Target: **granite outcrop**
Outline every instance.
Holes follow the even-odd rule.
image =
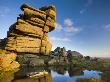
[[[9,30],[7,34],[8,35],[7,40],[6,46],[5,49],[9,51],[19,52],[24,53],[33,53],[37,54],[38,52],[38,54],[49,55],[49,54],[51,51],[52,45],[49,40],[48,33],[49,32],[50,32],[55,29],[56,21],[55,23],[56,19],[56,10],[54,6],[46,6],[38,9],[34,8],[33,8],[30,6],[26,4],[23,4],[21,7],[22,12],[23,10],[23,14],[20,14],[18,18],[17,17],[17,22],[10,26]]]

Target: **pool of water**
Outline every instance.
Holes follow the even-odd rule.
[[[51,71],[52,79],[53,77],[52,82],[77,82],[78,79],[86,78],[90,78],[101,79],[101,75],[100,75],[102,72],[91,70],[83,70],[82,73],[84,74],[78,75],[70,76],[67,70],[66,73],[63,75],[59,74],[55,71]]]
[[[86,70],[75,67],[65,67],[59,66],[57,67],[34,67],[36,68],[28,67],[24,67],[22,68],[18,71],[10,72],[6,72],[2,74],[1,72],[0,77],[1,78],[0,82],[77,82],[78,79],[93,78],[98,79],[96,80],[100,80],[101,78],[101,74],[103,73],[95,70],[87,70],[86,68]],[[37,78],[35,79],[31,78],[27,78],[26,75],[27,73],[32,72],[41,71],[43,70],[47,70],[49,72],[50,76],[49,76],[47,81],[45,80],[37,80]],[[84,82],[83,80],[82,82]]]

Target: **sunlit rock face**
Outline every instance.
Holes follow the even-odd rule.
[[[0,72],[1,70],[4,71],[8,71],[13,70],[19,67],[20,66],[18,62],[14,61],[16,60],[16,54],[14,53],[9,52],[5,50],[0,50]]]
[[[0,82],[12,82],[13,78],[14,80],[14,75],[15,71],[18,71],[16,70],[12,71],[6,72],[0,72],[0,77],[1,75],[0,80]]]
[[[24,4],[21,7],[22,12],[23,10],[23,14],[20,14],[18,18],[17,17],[17,22],[10,26],[9,30],[7,34],[8,35],[7,37],[7,41],[5,49],[11,51],[17,52],[32,53],[36,53],[45,55],[49,55],[49,54],[51,50],[52,46],[49,40],[48,33],[49,32],[50,32],[55,29],[56,21],[56,10],[54,6],[46,6],[38,9],[34,8],[31,7],[26,4]]]

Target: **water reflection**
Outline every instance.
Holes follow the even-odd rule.
[[[52,82],[52,79],[51,74],[45,75],[47,76],[42,76],[38,78],[39,77],[35,78],[37,77],[34,78],[31,78],[27,77],[27,74],[33,72],[40,72],[44,70],[48,70],[46,71],[50,72],[48,68],[44,67],[33,67],[35,68],[27,67],[22,67],[24,68],[20,68],[22,69],[20,70],[14,74],[14,80],[11,82]]]
[[[64,75],[66,73],[67,69],[67,68],[62,66],[58,66],[50,69],[58,73],[59,74]]]
[[[98,74],[101,72],[96,71],[94,71],[90,70],[92,71],[86,70],[80,70],[79,68],[79,71],[76,67],[75,70],[73,67],[73,70],[66,71],[64,75],[59,74],[58,72],[52,71],[51,72],[51,73],[53,80],[52,82],[77,82],[78,79],[80,79],[84,78],[82,79],[87,78],[94,78],[99,79],[102,77]],[[76,68],[77,70],[75,74],[75,72]],[[82,81],[82,82],[86,82],[84,81]],[[80,82],[81,82],[81,81],[80,81]]]
[[[44,67],[37,67],[33,68],[29,67],[23,67],[23,69],[22,67],[20,71],[19,69],[16,73],[16,71],[4,72],[0,72],[0,78],[1,76],[0,81],[1,82],[52,82],[52,78],[50,72],[48,75],[42,76],[38,78],[39,77],[35,78],[31,78],[27,77],[27,74],[33,72],[39,72],[46,69],[47,71],[48,69]]]
[[[68,71],[70,77],[81,75],[85,74],[84,73],[82,69],[81,68],[77,68],[76,66],[76,68],[72,66],[69,66]]]
[[[3,76],[2,74],[2,72],[0,76],[2,76],[2,78],[0,81],[1,82],[90,82],[87,80],[91,80],[90,81],[94,79],[87,79],[90,78],[94,78],[99,81],[95,81],[97,82],[101,82],[98,80],[102,79],[106,80],[109,79],[104,76],[106,76],[106,74],[102,74],[101,76],[101,72],[90,70],[84,70],[80,68],[71,66],[67,67],[63,66],[57,66],[53,67],[33,67],[35,68],[27,67],[22,67],[21,70],[13,72],[7,72],[5,73],[4,71]],[[25,75],[28,73],[33,72],[38,72],[43,70],[47,70],[49,73],[50,74],[46,77],[42,77],[41,79],[37,78],[29,78]],[[94,81],[96,80],[92,81],[92,82],[96,82]],[[101,77],[102,76],[103,76],[105,77]],[[109,80],[107,81],[109,82]]]
[[[19,79],[15,79],[11,82],[52,82],[52,80],[51,75],[48,75],[48,76],[37,78],[25,78]]]
[[[53,80],[52,78],[52,82],[77,82],[78,79],[94,78],[98,80],[101,79],[101,74],[100,76],[101,72],[90,70],[85,70],[81,68],[72,66],[67,67],[63,66],[57,66],[53,68],[51,68],[51,73]]]

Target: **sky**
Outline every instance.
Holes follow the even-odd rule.
[[[50,5],[52,4],[56,6],[56,15],[57,13],[56,20],[56,29],[51,32],[49,32],[49,37],[52,44],[53,45],[52,50],[53,50],[57,47],[64,47],[68,50],[77,51],[86,56],[99,57],[110,57],[110,0],[0,0],[0,38],[4,38],[7,36],[7,32],[9,29],[10,25],[11,25],[16,22],[17,16],[23,12],[20,10],[20,6],[24,3],[26,3],[32,6],[32,7],[39,8],[46,5]]]

